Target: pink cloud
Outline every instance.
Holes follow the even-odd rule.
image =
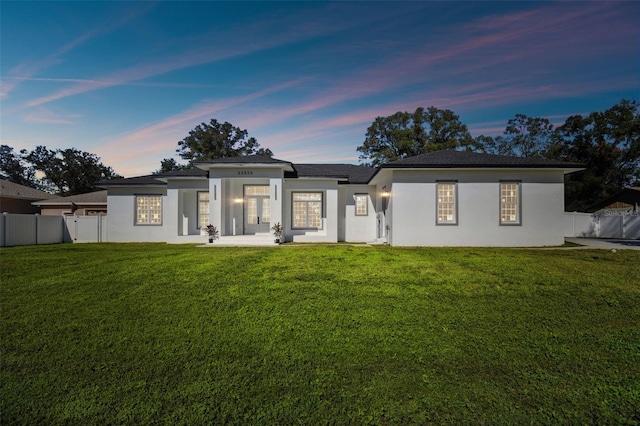
[[[177,142],[185,137],[189,131],[202,121],[208,122],[211,117],[225,110],[298,85],[304,80],[295,80],[274,86],[243,96],[216,101],[206,101],[178,114],[167,118],[159,122],[129,133],[103,138],[107,140],[100,145],[99,155],[107,160],[109,164],[118,164],[136,158],[153,155],[157,158],[158,165],[161,158],[173,155],[177,146]],[[240,123],[233,123],[242,128],[246,128]]]
[[[213,32],[200,36],[195,44],[192,40],[184,40],[185,45],[201,44],[206,39],[220,46],[216,49],[204,49],[199,48],[169,56],[160,57],[149,63],[135,65],[97,78],[81,82],[69,87],[61,89],[50,94],[27,102],[26,106],[31,107],[44,104],[68,97],[105,88],[129,84],[133,82],[160,75],[173,71],[245,55],[294,43],[327,34],[334,33],[368,23],[378,18],[372,18],[365,14],[355,19],[341,20],[335,18],[343,6],[330,4],[325,7],[334,12],[326,14],[320,14],[313,10],[304,11],[297,17],[286,16],[275,18],[274,20],[257,22],[247,26],[240,34],[247,40],[238,39],[238,33],[235,28],[224,34]],[[261,38],[256,38],[254,34],[270,34]],[[233,45],[226,44],[226,40],[236,40]],[[273,33],[272,28],[280,28],[277,33]]]
[[[65,115],[59,114],[45,108],[42,108],[37,111],[28,114],[23,118],[25,122],[29,123],[42,124],[56,124],[71,125],[75,124],[77,118],[82,117],[77,114]]]
[[[28,80],[42,70],[63,62],[62,56],[66,53],[83,44],[89,40],[98,36],[112,32],[155,7],[155,4],[149,2],[128,10],[127,13],[122,14],[118,19],[105,21],[102,25],[96,26],[67,43],[48,56],[32,63],[19,65],[10,70],[8,78],[3,77],[4,81],[0,88],[0,98],[4,98],[8,96],[10,92],[18,88],[23,81]]]

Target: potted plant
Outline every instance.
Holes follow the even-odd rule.
[[[209,243],[213,243],[215,241],[214,240],[218,239],[219,233],[219,232],[216,227],[211,224],[210,224],[206,226],[206,231],[209,237]]]
[[[275,238],[275,243],[280,245],[281,241],[282,235],[283,230],[282,225],[278,222],[274,224],[274,225],[271,229]]]

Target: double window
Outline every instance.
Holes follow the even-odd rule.
[[[210,223],[209,214],[209,192],[198,192],[198,224],[199,228],[204,228]]]
[[[136,195],[136,218],[135,225],[162,225],[162,195]]]
[[[440,225],[457,225],[457,182],[437,182],[436,214],[437,224]]]
[[[322,192],[294,192],[292,195],[293,228],[321,228],[322,224],[323,196]]]
[[[520,182],[500,182],[500,225],[521,225],[520,202]]]

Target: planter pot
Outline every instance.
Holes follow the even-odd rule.
[[[208,242],[209,240],[209,243],[213,243],[214,239],[213,241],[213,238],[209,238]]]
[[[282,241],[278,238],[276,238],[275,241],[276,244],[280,244],[281,242]]]

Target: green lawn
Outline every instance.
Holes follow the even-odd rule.
[[[156,244],[71,244],[0,249],[1,285],[0,424],[294,424],[640,424],[640,252],[628,251],[501,249],[401,249],[384,247],[316,246],[257,248],[202,248]]]

